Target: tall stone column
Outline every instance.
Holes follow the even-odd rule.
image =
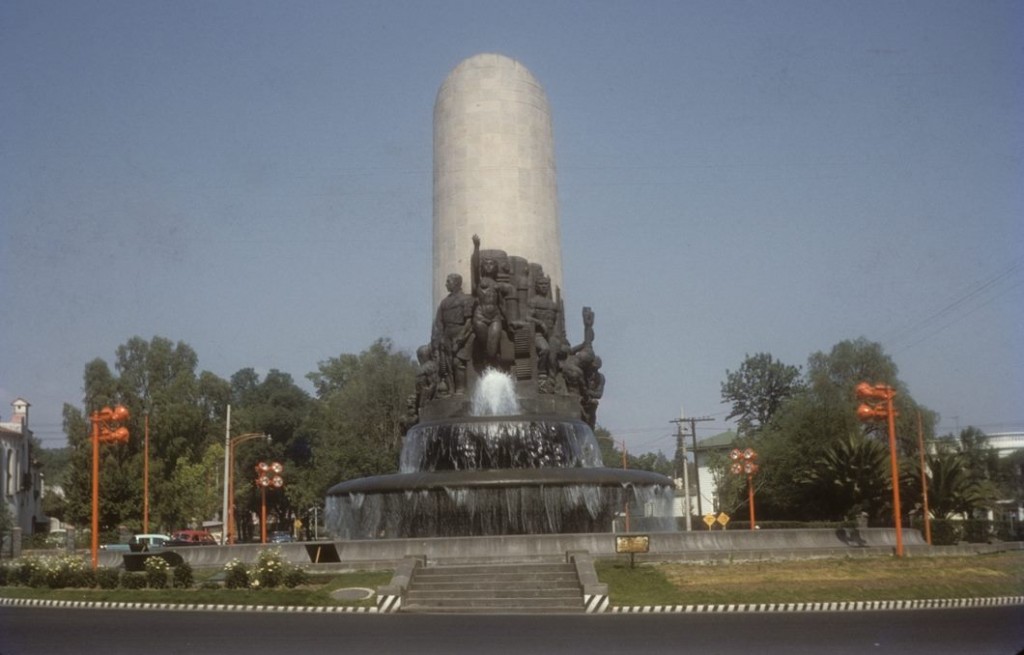
[[[448,273],[461,273],[469,291],[472,236],[479,233],[483,248],[497,248],[542,265],[554,288],[562,288],[562,267],[554,154],[550,110],[544,90],[532,74],[515,60],[498,54],[478,54],[463,61],[447,76],[438,93],[434,107],[433,208],[433,296],[435,308],[446,294],[445,281]]]

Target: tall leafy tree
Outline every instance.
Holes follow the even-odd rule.
[[[739,430],[744,433],[757,432],[767,426],[785,401],[800,391],[802,385],[799,367],[787,365],[775,359],[769,353],[759,353],[752,356],[748,354],[737,371],[726,371],[726,380],[720,385],[723,402],[730,403],[733,409],[726,419],[737,418]]]
[[[116,349],[115,376],[105,361],[97,358],[85,366],[85,412],[65,405],[65,431],[72,449],[70,474],[66,491],[68,516],[77,523],[87,523],[91,514],[91,446],[89,414],[103,406],[124,404],[132,414],[127,426],[131,435],[128,443],[100,447],[101,529],[108,530],[120,525],[136,530],[142,527],[145,443],[148,423],[150,518],[150,529],[175,529],[178,516],[172,512],[165,516],[162,509],[173,507],[179,495],[175,489],[175,465],[182,462],[193,463],[200,461],[207,449],[223,431],[223,417],[218,414],[227,397],[227,383],[210,373],[196,374],[198,355],[186,344],[157,336],[149,341],[135,336]]]
[[[409,354],[395,350],[389,339],[379,339],[359,355],[345,354],[320,362],[318,370],[306,376],[314,383],[318,402],[314,404],[308,421],[303,425],[302,432],[310,447],[310,474],[298,483],[304,487],[292,491],[312,503],[323,498],[330,486],[348,479],[397,471],[399,454],[407,412],[407,400],[414,390],[417,365]]]
[[[311,453],[308,438],[302,428],[310,416],[314,402],[306,392],[296,385],[291,375],[272,368],[263,379],[251,368],[244,368],[231,377],[229,388],[232,410],[232,433],[236,435],[248,433],[264,433],[270,437],[269,442],[253,441],[235,452],[235,495],[236,521],[247,530],[249,523],[240,518],[261,511],[262,496],[252,483],[254,467],[260,461],[277,461],[285,466],[285,486],[283,492],[272,491],[266,496],[269,513],[276,523],[289,525],[292,514],[301,514],[309,501],[301,492],[306,488],[302,482],[311,463]]]
[[[809,357],[804,377],[797,390],[776,409],[767,426],[762,428],[754,445],[760,456],[762,467],[759,477],[759,514],[776,519],[821,520],[854,515],[860,506],[876,505],[857,498],[867,493],[866,488],[854,495],[837,493],[823,494],[819,484],[794,484],[794,481],[812,481],[825,476],[821,466],[838,469],[845,465],[852,469],[869,470],[861,460],[875,447],[848,441],[857,433],[887,449],[887,431],[885,423],[863,425],[857,418],[854,389],[859,382],[887,384],[897,389],[897,431],[901,452],[907,454],[917,453],[917,417],[920,412],[926,438],[931,435],[936,416],[915,402],[897,376],[897,366],[878,344],[862,338],[838,343],[828,352],[816,352]],[[838,482],[837,490],[856,483],[852,479]]]

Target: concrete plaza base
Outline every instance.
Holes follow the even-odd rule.
[[[567,552],[586,551],[595,559],[622,557],[616,550],[617,534],[520,535],[477,537],[327,541],[263,545],[207,546],[173,549],[194,568],[218,568],[233,559],[248,563],[255,562],[261,550],[272,547],[279,549],[285,559],[295,564],[371,569],[392,568],[406,557],[423,557],[429,563],[510,563],[564,559]],[[746,560],[849,556],[892,553],[896,543],[895,529],[890,528],[843,528],[835,529],[749,530],[707,530],[672,533],[629,533],[649,535],[649,552],[634,555],[637,561],[687,561]],[[918,530],[903,529],[903,543],[908,555],[925,554],[931,550]],[[123,552],[100,552],[100,566],[117,567],[123,565]]]

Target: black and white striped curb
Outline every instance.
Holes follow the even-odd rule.
[[[377,604],[377,610],[381,613],[394,613],[398,611],[401,606],[401,595],[383,595],[378,597]]]
[[[588,595],[584,594],[584,600],[585,610],[587,614],[600,613],[608,612],[609,601],[608,596],[604,594],[594,594]]]
[[[780,612],[837,612],[907,610],[1001,606],[1024,604],[1024,596],[950,599],[835,602],[698,605],[628,606],[608,608],[608,613],[757,613]]]
[[[609,606],[607,595],[594,595],[586,599],[586,613],[591,614],[611,613],[626,614],[712,613],[823,612],[878,611],[987,607],[1017,605],[1024,605],[1024,596],[1014,596],[985,598],[842,602],[696,605],[625,606]],[[30,599],[0,598],[0,607],[20,607],[82,609],[155,610],[181,611],[322,614],[356,613],[365,614],[397,613],[402,603],[399,596],[382,597],[377,607],[359,606],[287,606],[219,604],[197,604],[73,601]]]
[[[285,606],[263,605],[207,604],[162,603],[73,601],[28,599],[0,598],[0,607],[36,607],[74,609],[160,610],[187,611],[250,612],[270,612],[316,614],[321,613],[381,613],[377,607],[359,606]]]

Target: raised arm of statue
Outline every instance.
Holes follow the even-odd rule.
[[[479,235],[475,234],[472,237],[474,248],[471,258],[471,285],[470,294],[476,297],[480,281],[480,273],[479,269],[480,257],[480,245],[481,241]]]

